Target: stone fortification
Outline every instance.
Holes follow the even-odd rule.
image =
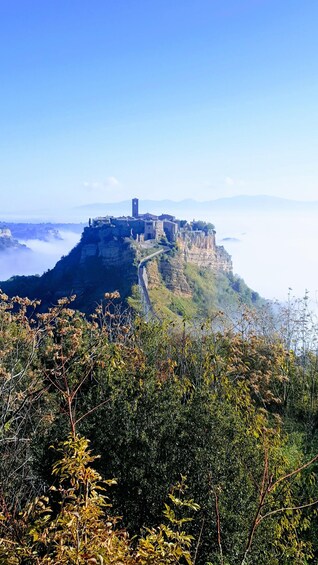
[[[216,272],[228,273],[232,272],[232,264],[231,257],[226,251],[223,246],[217,246],[215,240],[215,233],[212,229],[207,233],[201,230],[196,231],[184,231],[180,233],[177,242],[178,247],[185,262],[194,264],[200,267],[208,268]]]

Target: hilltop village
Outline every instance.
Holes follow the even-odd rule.
[[[215,235],[216,233],[213,224],[201,221],[194,221],[180,220],[169,214],[165,213],[158,216],[150,213],[139,214],[139,202],[137,198],[132,198],[132,216],[115,217],[111,216],[99,217],[89,220],[89,227],[84,230],[84,240],[88,243],[96,243],[99,239],[99,252],[94,248],[86,248],[85,255],[97,253],[107,257],[112,249],[106,252],[105,245],[109,242],[114,242],[128,238],[142,245],[169,244],[177,247],[185,262],[212,269],[213,271],[232,272],[232,262],[230,256],[223,247],[216,245]]]
[[[177,234],[180,230],[187,222],[178,220],[175,217],[168,214],[163,214],[159,216],[148,213],[144,214],[139,214],[139,200],[135,197],[132,201],[132,216],[112,217],[114,216],[99,217],[89,221],[89,225],[94,228],[102,226],[109,229],[112,236],[125,237],[131,237],[139,241],[154,240],[159,240],[163,237],[166,237],[168,241],[172,242],[176,241]]]
[[[172,215],[165,213],[158,216],[150,213],[139,214],[139,201],[136,197],[132,201],[132,215],[117,217],[112,216],[98,217],[93,219],[89,219],[89,227],[96,228],[106,228],[111,237],[130,237],[140,242],[151,240],[159,241],[163,238],[172,243],[176,242],[178,237],[190,232],[205,235],[215,236],[215,232],[213,224],[195,220],[191,221],[177,219]]]

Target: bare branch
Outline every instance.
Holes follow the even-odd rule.
[[[318,504],[318,499],[313,502],[298,506],[292,507],[286,507],[274,510],[267,513],[259,518],[258,524],[266,518],[270,516],[288,511],[294,511],[303,509],[311,507]]]
[[[311,460],[299,467],[293,471],[277,479],[270,487],[268,492],[270,492],[280,483],[294,476],[304,470],[317,461],[318,461],[318,454],[316,454]]]
[[[106,404],[111,400],[109,399],[107,399],[95,406],[84,414],[74,422],[76,426],[82,419],[83,419],[89,415],[90,414],[94,412],[102,406]]]
[[[205,517],[203,517],[203,518],[198,539],[196,546],[195,552],[193,560],[193,565],[195,565],[197,557],[198,551],[201,541],[204,525],[205,521]]]

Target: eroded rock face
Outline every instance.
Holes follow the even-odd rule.
[[[30,277],[26,284],[25,280],[8,282],[4,290],[9,293],[41,299],[43,312],[61,297],[77,294],[73,307],[88,313],[92,313],[103,298],[105,292],[119,291],[121,297],[124,302],[131,294],[133,285],[138,284],[138,265],[140,258],[154,253],[159,247],[157,243],[145,247],[144,243],[115,233],[102,225],[97,227],[90,226],[84,229],[81,240],[66,257],[62,257],[55,267],[39,277]],[[207,268],[214,272],[229,273],[232,269],[231,259],[224,248],[216,245],[214,232],[194,231],[184,231],[178,240],[176,248],[172,248],[169,253],[158,255],[147,263],[148,289],[166,288],[176,296],[192,297],[191,280],[187,273],[186,264],[192,263],[200,268]],[[6,246],[13,241],[9,229],[3,229],[0,233],[0,243]]]
[[[174,257],[162,256],[147,263],[147,269],[148,289],[150,290],[158,288],[162,284],[176,295],[186,297],[191,297],[192,293],[184,273],[184,263],[182,257],[179,255]]]
[[[155,267],[148,265],[147,270],[150,277],[149,285],[159,283],[158,275],[168,287],[182,294],[191,294],[183,271],[184,263],[191,263],[204,268],[208,268],[215,272],[228,273],[232,271],[232,263],[230,255],[225,251],[224,247],[216,245],[214,232],[190,231],[181,233],[178,239],[179,254],[174,257],[170,257],[170,261],[165,261],[163,257],[159,262],[159,271],[155,272]],[[114,237],[109,239],[109,230],[97,229],[85,229],[82,240],[80,264],[84,264],[89,257],[99,257],[105,266],[114,268],[135,261],[136,253],[128,239]],[[151,277],[155,279],[152,284]]]
[[[185,262],[194,264],[200,267],[208,268],[216,272],[228,273],[232,271],[232,263],[230,255],[225,250],[223,246],[217,246],[215,242],[215,234],[213,233],[206,234],[201,231],[199,232],[193,232],[183,233],[178,240],[178,245],[183,258]]]
[[[177,255],[177,256],[169,258],[169,260],[165,260],[165,258],[162,258],[159,265],[159,269],[164,283],[167,288],[172,291],[177,295],[184,296],[192,296],[191,290],[188,283],[184,273],[184,266],[183,259],[181,255]]]
[[[162,282],[158,266],[158,260],[148,261],[146,268],[148,283],[148,289],[150,290],[154,288],[157,288],[161,283]]]
[[[174,255],[164,255],[147,263],[146,270],[149,289],[157,288],[162,284],[176,295],[187,297],[191,297],[192,293],[185,274],[185,266],[187,262],[203,268],[207,268],[214,272],[220,272],[227,273],[232,271],[232,264],[230,256],[223,247],[216,245],[214,232],[195,231],[182,233],[178,240],[179,251]],[[128,238],[114,237],[109,238],[109,230],[101,228],[92,229],[86,228],[83,234],[80,247],[80,264],[84,269],[87,262],[95,259],[100,261],[101,265],[115,273],[120,269],[131,270],[132,265],[136,265],[138,252],[136,246],[133,246]]]
[[[165,285],[167,289],[172,291],[176,295],[187,297],[191,297],[192,295],[191,290],[184,274],[184,263],[181,256],[172,257],[162,256],[161,257],[148,262],[146,267],[148,284],[147,287],[150,290],[158,288],[161,284]]]
[[[83,235],[82,240],[80,263],[83,265],[89,257],[96,257],[100,258],[104,266],[115,268],[127,264],[132,264],[135,258],[135,253],[130,244],[130,242],[121,238],[108,240],[104,238],[103,230],[95,229],[93,236],[95,237],[91,238],[89,233]]]

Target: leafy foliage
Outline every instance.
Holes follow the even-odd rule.
[[[87,563],[99,563],[103,565],[114,563],[133,564],[138,563],[145,565],[149,563],[177,565],[182,559],[191,565],[190,547],[192,538],[182,530],[182,526],[189,518],[176,518],[176,512],[166,503],[164,514],[169,525],[161,524],[158,529],[148,530],[145,537],[140,537],[135,551],[126,531],[117,529],[118,519],[105,514],[105,509],[110,506],[104,488],[116,483],[113,479],[105,481],[91,465],[95,459],[88,448],[88,440],[72,434],[61,446],[62,456],[53,466],[53,474],[59,478],[58,487],[52,486],[49,493],[58,494],[58,509],[55,515],[48,496],[36,497],[25,509],[15,524],[14,533],[10,538],[4,536],[0,541],[0,561],[9,565],[31,564],[42,565],[83,565]],[[178,511],[184,507],[197,510],[199,506],[191,500],[185,500],[172,494],[168,495]],[[186,489],[183,481],[177,487],[180,494]]]
[[[289,312],[287,327],[285,312],[278,332],[269,315],[245,310],[232,326],[219,315],[196,328],[172,323],[146,323],[140,318],[130,319],[116,308],[116,294],[110,294],[89,320],[63,299],[52,309],[34,318],[35,303],[26,299],[1,297],[0,313],[1,459],[0,468],[1,490],[0,553],[3,564],[86,563],[210,563],[217,565],[316,563],[318,558],[316,518],[318,491],[316,476],[318,457],[316,434],[318,397],[316,352],[306,344],[310,331],[308,317]],[[116,477],[110,502],[108,496],[109,477]],[[160,525],[163,505],[168,497],[170,502],[165,507],[165,523]],[[184,482],[180,475],[187,477],[187,495]]]

